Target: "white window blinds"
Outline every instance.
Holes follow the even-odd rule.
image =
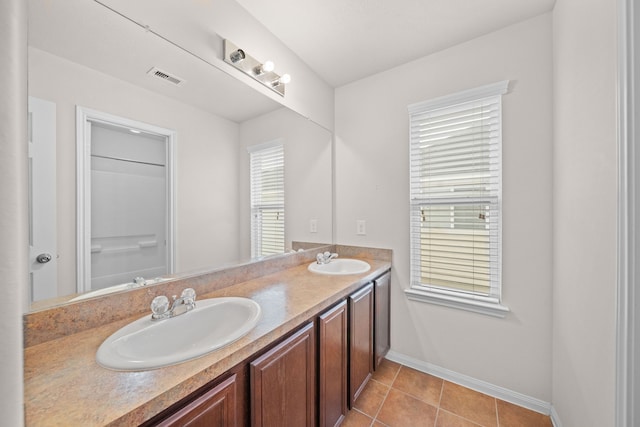
[[[285,231],[284,194],[284,148],[282,142],[275,142],[249,147],[250,161],[251,215],[251,237],[252,257],[257,257],[284,252]]]
[[[500,299],[501,251],[501,94],[505,92],[508,82],[500,83],[410,106],[410,195],[411,283],[414,288],[471,298],[479,298],[495,302]]]

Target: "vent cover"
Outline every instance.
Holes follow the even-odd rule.
[[[154,67],[148,71],[147,74],[158,78],[173,84],[179,86],[185,83],[185,80],[177,76],[171,74],[156,67]]]

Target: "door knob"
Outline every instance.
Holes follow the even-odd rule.
[[[36,259],[37,262],[40,263],[44,264],[47,263],[52,260],[52,255],[47,253],[43,253],[39,255],[38,255]]]

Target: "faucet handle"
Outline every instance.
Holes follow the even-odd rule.
[[[167,313],[169,309],[169,299],[165,296],[156,296],[152,301],[151,305],[151,309],[153,314],[152,317],[155,318],[159,317]]]
[[[186,288],[182,291],[181,296],[182,300],[183,299],[186,304],[192,304],[195,302],[196,298],[196,293],[194,289],[190,288]]]

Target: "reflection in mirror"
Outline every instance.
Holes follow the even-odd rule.
[[[76,119],[78,132],[76,136],[78,150],[77,163],[78,237],[77,262],[79,292],[95,291],[118,285],[137,282],[131,278],[158,277],[173,273],[175,265],[174,220],[175,203],[173,182],[175,133],[170,130],[84,108],[78,106]]]
[[[33,309],[67,302],[83,289],[89,290],[76,257],[87,227],[79,222],[79,203],[76,197],[82,144],[76,142],[76,107],[82,107],[173,132],[175,172],[173,177],[174,197],[175,269],[171,277],[194,271],[207,271],[246,261],[250,258],[249,147],[273,140],[283,140],[285,164],[285,251],[291,250],[291,241],[327,243],[332,242],[331,171],[331,134],[327,131],[188,52],[188,47],[179,47],[94,1],[70,0],[63,2],[29,0],[29,95],[34,104],[48,106],[48,117],[31,112],[31,145],[36,138],[55,151],[30,160],[33,166],[43,163],[49,178],[40,178],[40,165],[31,177],[31,184],[56,183],[34,195],[31,204],[32,217],[44,213],[51,225],[38,228],[32,220],[32,283]],[[142,284],[135,269],[122,270],[123,290]],[[137,210],[141,218],[151,214],[152,209],[142,201],[127,207]],[[55,241],[40,245],[37,240],[47,232]],[[38,255],[51,254],[51,262],[37,262]],[[43,209],[41,199],[48,199],[49,207]],[[54,273],[43,274],[50,265]]]

